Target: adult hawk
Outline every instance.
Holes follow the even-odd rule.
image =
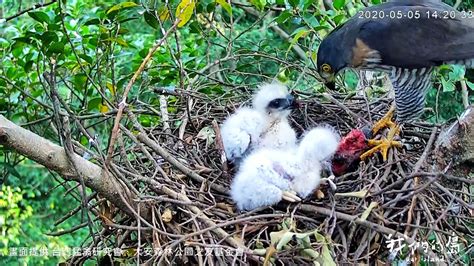
[[[395,105],[384,118],[375,124],[373,128],[373,133],[377,133],[381,128],[389,126],[390,130],[388,137],[380,141],[370,141],[376,147],[362,156],[363,158],[377,150],[381,149],[385,161],[388,149],[392,146],[401,144],[392,140],[398,134],[399,126],[390,120],[396,107],[396,121],[400,123],[407,122],[420,116],[423,111],[426,92],[430,88],[433,69],[438,66],[445,64],[460,64],[470,68],[474,68],[474,16],[472,11],[464,12],[459,12],[440,1],[430,0],[396,0],[363,9],[346,22],[333,30],[320,44],[317,59],[318,72],[329,87],[334,87],[334,79],[336,74],[346,68],[351,68],[375,71],[383,71],[387,73],[392,83],[395,93]]]

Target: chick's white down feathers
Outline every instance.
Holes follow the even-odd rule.
[[[291,127],[287,119],[291,111],[287,109],[269,109],[268,104],[275,99],[288,97],[289,93],[287,88],[280,84],[265,84],[260,86],[253,98],[253,108],[245,107],[238,108],[236,112],[226,119],[221,128],[221,133],[225,152],[228,159],[234,161],[241,159],[253,150],[257,148],[284,148],[293,146],[296,142],[296,136],[295,132]]]
[[[321,162],[328,159],[335,153],[339,141],[339,137],[331,128],[319,127],[309,131],[303,138],[299,145],[286,150],[266,148],[257,150],[246,157],[234,179],[232,184],[230,193],[239,210],[249,210],[264,206],[267,206],[275,204],[282,200],[283,193],[286,191],[295,191],[299,197],[305,198],[311,194],[319,185],[321,178]]]

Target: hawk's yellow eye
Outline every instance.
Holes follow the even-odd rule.
[[[331,72],[332,70],[331,66],[327,64],[323,64],[322,67],[323,72]]]

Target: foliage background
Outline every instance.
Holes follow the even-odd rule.
[[[139,2],[111,1],[64,1],[32,10],[14,18],[9,17],[34,6],[37,2],[3,0],[0,16],[7,19],[0,22],[0,113],[10,119],[49,139],[60,143],[52,118],[51,93],[48,88],[48,75],[52,70],[53,61],[57,63],[57,80],[59,96],[75,115],[86,123],[89,136],[96,136],[100,147],[106,147],[112,124],[112,107],[118,105],[125,86],[142,61],[149,48],[171,28],[179,1],[143,1]],[[250,2],[201,0],[197,2],[188,22],[169,36],[133,87],[129,96],[129,104],[140,114],[139,121],[146,128],[160,125],[158,90],[175,91],[179,89],[190,89],[206,93],[210,99],[217,100],[243,94],[248,95],[248,90],[260,82],[276,78],[297,90],[318,93],[327,90],[314,78],[317,44],[333,27],[343,22],[363,6],[380,2],[338,0],[329,1],[294,0],[282,1],[251,0]],[[55,227],[54,222],[79,205],[80,194],[77,188],[33,162],[2,147],[0,153],[1,190],[0,195],[0,252],[7,254],[10,247],[64,248],[80,246],[90,241],[88,227],[81,227],[73,232],[55,238],[46,234],[69,229],[85,222],[80,210],[71,218]],[[430,122],[440,123],[455,117],[463,110],[460,80],[474,81],[472,74],[465,75],[463,67],[449,66],[440,69],[428,98],[428,110],[423,118]],[[339,81],[342,93],[357,94],[358,74],[348,72]],[[65,258],[28,256],[20,258],[21,263],[53,265]],[[89,138],[76,128],[72,136],[85,147],[92,147]],[[380,97],[385,92],[380,83],[375,83],[367,90],[370,97]],[[472,0],[459,2],[461,9],[471,9],[474,4]],[[474,100],[474,84],[467,82],[470,102]],[[0,264],[11,263],[19,258],[0,257]],[[177,130],[181,121],[175,121],[172,130]],[[451,0],[446,2],[454,6],[458,1]],[[286,32],[289,36],[282,39],[282,32]],[[170,96],[169,102],[180,100]],[[220,60],[219,66],[212,65],[216,60]],[[304,52],[299,54],[294,49],[299,49]],[[169,106],[169,112],[177,111]]]

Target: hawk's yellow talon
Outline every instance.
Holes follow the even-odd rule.
[[[392,105],[388,112],[385,115],[385,116],[375,123],[372,129],[372,133],[375,134],[381,130],[383,128],[388,127],[386,126],[391,127],[396,126],[396,125],[393,121],[392,123],[393,114],[394,116],[395,107],[396,106]]]
[[[372,130],[374,134],[381,130],[383,128],[389,126],[390,130],[386,137],[385,137],[380,140],[376,140],[372,139],[368,141],[368,146],[375,146],[364,153],[360,156],[361,160],[365,160],[368,157],[372,155],[376,152],[380,150],[381,154],[382,152],[383,161],[386,161],[388,156],[388,150],[392,147],[402,147],[401,142],[393,140],[395,136],[400,133],[400,128],[395,122],[391,121],[395,108],[396,107],[392,106],[386,115],[380,120],[376,122]]]
[[[361,160],[363,160],[372,155],[379,150],[381,151],[383,159],[383,161],[386,161],[388,156],[387,156],[389,148],[394,147],[402,147],[402,144],[398,141],[394,141],[387,138],[385,138],[381,140],[369,140],[369,146],[376,146],[367,151],[360,156]]]

